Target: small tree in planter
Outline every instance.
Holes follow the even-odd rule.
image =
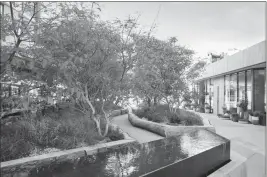
[[[249,120],[248,119],[249,115],[247,111],[247,108],[248,104],[246,100],[242,100],[237,106],[239,107],[240,111],[240,115],[241,119]]]

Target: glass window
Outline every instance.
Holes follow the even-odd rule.
[[[225,104],[228,110],[229,108],[230,110],[230,75],[226,75],[225,78]]]
[[[265,90],[265,70],[261,69],[259,70],[254,70],[254,103],[254,110],[257,111],[264,111],[264,107],[265,98],[264,100]]]
[[[209,93],[210,97],[210,105],[213,110],[213,100],[214,94],[213,90],[214,92],[213,87],[213,79],[210,79],[210,95]]]
[[[239,92],[238,90],[239,94],[239,100],[237,101],[245,100],[245,72],[239,72],[238,76],[239,78],[239,84],[238,88],[239,86]]]
[[[251,70],[248,70],[247,73],[247,94],[248,108],[250,111],[252,108],[251,104],[252,102],[252,74]]]
[[[232,74],[230,77],[230,107],[232,107],[236,108],[237,106],[237,74]]]

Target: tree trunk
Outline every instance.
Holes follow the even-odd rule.
[[[147,98],[147,103],[150,108],[151,106],[151,100],[148,96]]]
[[[97,119],[94,115],[93,119],[96,125],[96,129],[97,129],[99,135],[103,137],[102,135],[100,123],[100,119]]]
[[[157,96],[155,96],[154,99],[154,106],[158,105],[157,104]]]
[[[13,96],[12,95],[12,88],[10,83],[9,87],[8,92],[9,90],[9,97]]]

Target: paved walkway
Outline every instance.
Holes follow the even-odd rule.
[[[151,132],[147,131],[143,129],[132,126],[128,119],[128,115],[126,114],[124,115],[118,116],[113,118],[112,121],[113,123],[117,125],[125,132],[129,134],[129,136],[130,136],[135,139],[140,143],[148,142],[153,141],[160,139],[161,139],[165,138],[161,136]]]
[[[217,115],[211,114],[199,113],[200,115],[209,119],[211,123],[216,129],[216,133],[230,140],[231,140],[231,150],[230,154],[231,162],[225,165],[207,177],[227,176],[228,177],[263,177],[265,172],[265,126],[256,125],[243,123],[239,122],[234,122],[228,119],[219,118]]]
[[[265,152],[265,126],[249,124],[242,123],[238,122],[234,122],[228,119],[223,119],[218,117],[217,115],[211,114],[200,113],[200,115],[209,119],[211,123],[215,128],[216,129],[216,133],[224,137],[233,141],[233,140],[237,140],[245,142],[248,142],[255,145],[256,146],[263,152]]]

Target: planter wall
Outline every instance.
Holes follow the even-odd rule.
[[[162,124],[154,122],[141,119],[135,115],[133,114],[131,110],[129,110],[128,117],[129,120],[132,125],[143,129],[147,130],[165,137],[177,136],[186,132],[190,132],[195,130],[198,129],[205,129],[211,131],[215,133],[216,132],[214,127],[211,124],[208,119],[206,119],[202,117],[203,123],[205,125],[201,126],[175,126]]]
[[[131,112],[129,110],[128,117],[128,118],[130,122],[133,126],[141,128],[152,132],[162,136],[165,137],[166,137],[165,128],[163,124],[156,123],[154,122],[141,119],[135,115]]]
[[[103,153],[107,152],[111,148],[116,148],[134,143],[138,143],[136,141],[131,139],[132,140],[122,140],[99,144],[92,146],[85,147],[56,152],[52,153],[29,157],[19,159],[3,162],[1,162],[1,176],[4,177],[16,176],[17,177],[27,177],[50,176],[55,176],[50,173],[42,174],[45,170],[49,171],[54,169],[59,166],[61,166],[61,169],[55,169],[62,173],[65,173],[62,170],[66,171],[71,170],[75,170],[77,167],[82,165],[88,158],[92,158],[99,153]],[[54,175],[57,176],[59,175]]]

